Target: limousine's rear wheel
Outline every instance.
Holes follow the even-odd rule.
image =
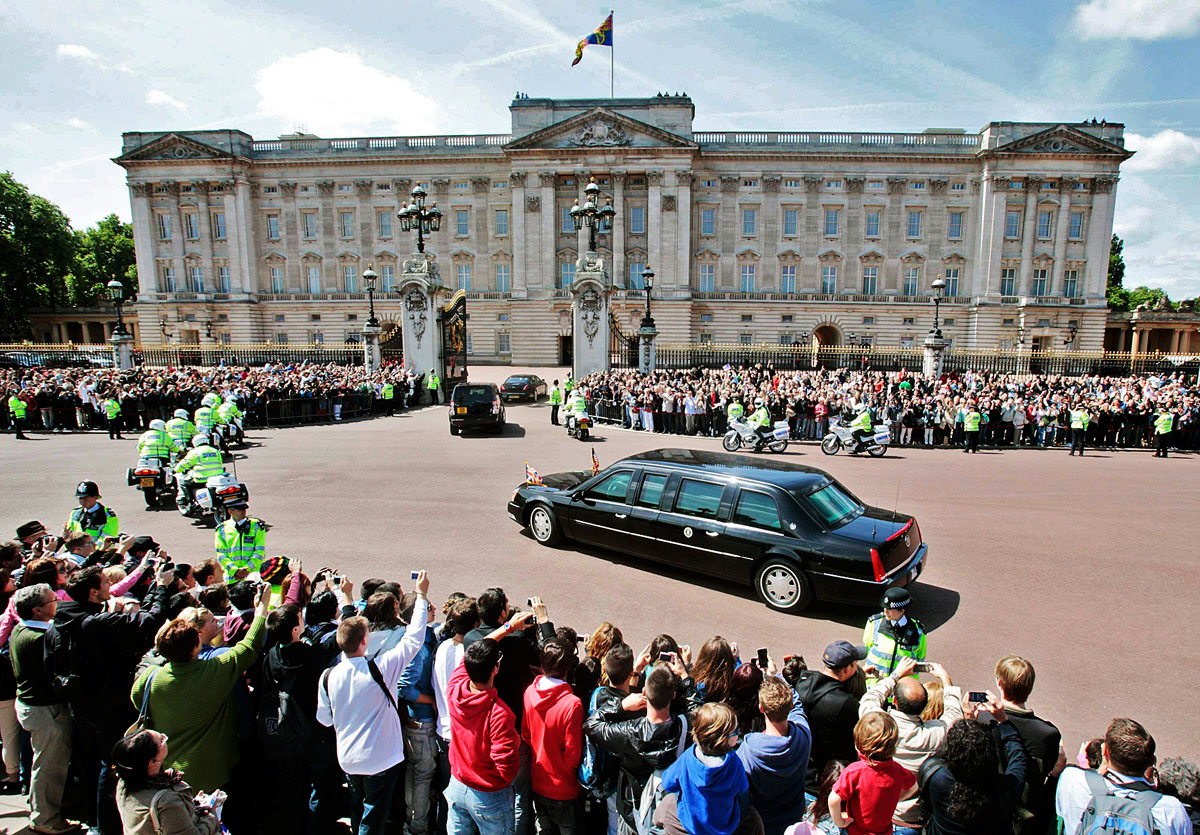
[[[758,595],[768,606],[779,611],[797,613],[808,607],[814,598],[810,581],[796,563],[784,558],[772,558],[761,566],[756,577],[755,585]]]
[[[528,527],[535,540],[544,545],[549,546],[557,544],[561,539],[561,531],[554,512],[547,506],[539,504],[529,514]]]

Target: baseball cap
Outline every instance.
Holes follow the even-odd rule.
[[[857,646],[843,640],[831,642],[825,649],[823,655],[823,662],[829,669],[839,669],[853,662],[863,660],[867,657],[867,648],[863,646]]]

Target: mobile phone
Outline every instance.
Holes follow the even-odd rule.
[[[932,663],[920,662],[914,665],[914,672],[919,673],[928,673],[932,672]]]
[[[675,663],[678,659],[677,653],[671,652],[660,652],[659,656],[659,660],[669,665]]]
[[[766,670],[769,662],[768,657],[768,648],[763,647],[757,650],[757,663],[760,669]]]
[[[410,579],[415,580],[417,580],[419,576],[419,571],[411,571],[410,574]]]
[[[979,691],[970,691],[968,695],[968,701],[972,703],[983,703],[987,701],[987,693]]]

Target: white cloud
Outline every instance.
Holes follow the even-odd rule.
[[[288,125],[305,124],[309,130],[322,135],[344,135],[382,126],[399,133],[423,134],[432,132],[437,115],[437,102],[416,89],[410,81],[368,65],[354,52],[322,47],[304,53],[283,57],[258,71],[255,78],[260,114],[282,118]]]
[[[59,44],[56,49],[56,55],[61,58],[75,58],[95,65],[99,67],[105,67],[106,63],[102,57],[94,52],[89,48],[85,46],[77,44]]]
[[[72,117],[66,120],[66,125],[70,127],[83,130],[87,130],[93,127],[91,124],[77,117]]]
[[[1173,129],[1167,129],[1155,134],[1147,136],[1131,133],[1125,135],[1125,147],[1138,153],[1123,165],[1123,171],[1135,173],[1140,172],[1182,169],[1200,162],[1200,138],[1194,137]]]
[[[1076,8],[1075,28],[1083,38],[1126,38],[1151,41],[1160,39],[1189,37],[1200,32],[1200,4],[1193,0],[1088,0]]]
[[[187,109],[186,105],[166,92],[155,89],[148,91],[145,98],[145,102],[150,105],[168,107],[179,111],[183,111]]]

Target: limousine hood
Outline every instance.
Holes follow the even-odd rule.
[[[552,488],[560,490],[568,490],[580,484],[592,476],[591,471],[570,471],[568,472],[556,473],[547,475],[542,477],[543,485]]]

